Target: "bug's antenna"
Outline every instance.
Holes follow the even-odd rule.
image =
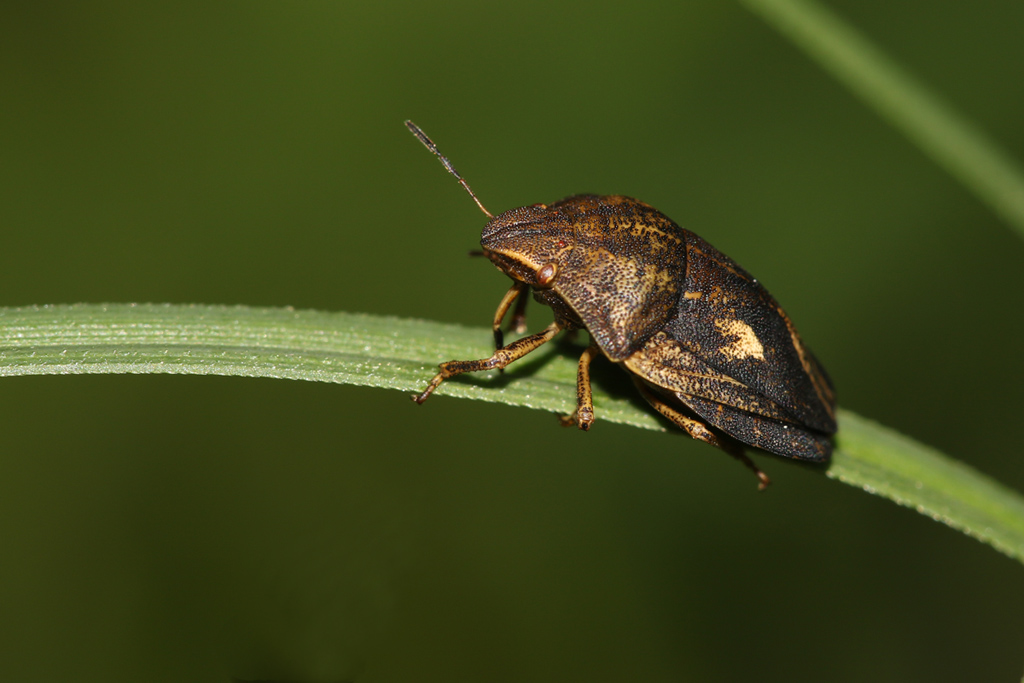
[[[471,197],[484,214],[489,218],[493,218],[493,216],[483,205],[467,183],[456,170],[452,164],[445,156],[441,155],[435,143],[417,126],[410,120],[406,120],[405,124],[409,130],[413,133],[428,150],[438,157],[447,170],[454,176]]]

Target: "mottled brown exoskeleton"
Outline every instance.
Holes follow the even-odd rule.
[[[587,431],[594,421],[589,372],[591,362],[599,353],[626,369],[644,398],[661,414],[699,440],[718,447],[744,462],[758,475],[762,490],[770,481],[743,452],[743,443],[786,457],[816,462],[828,461],[832,448],[830,437],[836,431],[834,390],[826,373],[801,340],[789,317],[759,282],[729,258],[646,203],[624,196],[576,195],[549,205],[524,206],[493,217],[429,138],[410,121],[405,125],[438,157],[490,219],[481,235],[482,254],[514,281],[492,318],[497,351],[488,359],[445,362],[425,390],[413,399],[420,404],[446,379],[467,372],[503,368],[552,339],[559,331],[585,329],[592,340],[578,362],[577,411],[562,420]],[[554,322],[544,330],[504,345],[501,328],[504,318],[518,298],[512,326],[523,326],[523,291],[530,289],[537,301],[554,309]]]

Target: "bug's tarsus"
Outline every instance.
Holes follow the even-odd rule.
[[[771,479],[741,450],[736,452],[726,449],[728,453],[737,459],[749,469],[753,471],[758,480],[758,491],[764,491],[771,483]]]
[[[592,390],[590,376],[590,366],[593,359],[600,354],[600,349],[592,340],[591,343],[581,355],[578,363],[577,384],[577,407],[573,414],[569,416],[570,424],[575,423],[581,431],[588,431],[594,422],[594,409],[592,397]],[[566,424],[566,419],[561,419],[562,425]]]
[[[453,175],[472,198],[483,213],[489,218],[493,218],[493,214],[486,209],[467,183],[456,170],[450,161],[440,153],[435,143],[417,126],[410,120],[406,120],[405,125],[429,151],[438,157],[446,169]]]
[[[743,444],[727,435],[723,438],[719,437],[719,447],[754,473],[758,480],[758,491],[764,491],[771,484],[771,480],[766,473],[762,471],[746,453]]]

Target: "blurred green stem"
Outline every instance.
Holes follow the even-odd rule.
[[[196,305],[85,305],[0,308],[0,375],[164,373],[285,378],[373,386],[413,392],[421,389],[442,360],[485,357],[490,354],[491,331],[430,322],[358,314]],[[1024,499],[1018,494],[934,450],[847,411],[840,411],[840,429],[828,476],[892,500],[975,537],[1018,560],[1024,562]],[[503,376],[489,372],[444,383],[437,393],[566,413],[574,408],[576,359],[551,343],[515,365]],[[650,429],[663,429],[662,423],[634,395],[618,396],[595,386],[594,401],[600,419]]]
[[[810,0],[740,0],[744,5],[761,16],[912,141],[926,154],[970,189],[1024,237],[1024,173],[1014,161],[980,131],[890,59],[876,46],[837,16],[821,5]]]

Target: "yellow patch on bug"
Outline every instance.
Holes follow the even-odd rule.
[[[738,319],[715,320],[715,326],[724,336],[733,338],[730,342],[717,349],[732,360],[741,360],[752,358],[763,361],[765,360],[763,347],[750,325]]]

